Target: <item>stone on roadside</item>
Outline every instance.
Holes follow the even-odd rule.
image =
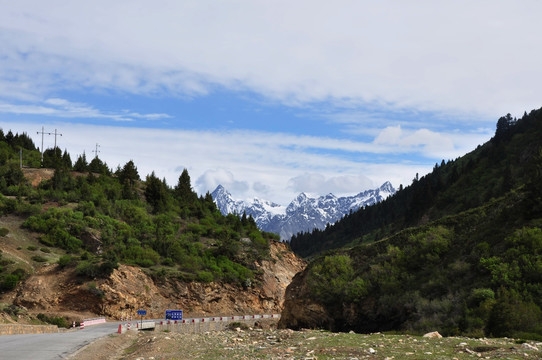
[[[423,335],[423,337],[428,338],[442,338],[442,335],[437,331],[433,331],[435,332],[430,332]]]
[[[539,351],[539,349],[537,347],[527,343],[523,343],[522,346],[522,348],[530,350]]]

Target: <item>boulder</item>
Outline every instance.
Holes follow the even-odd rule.
[[[435,332],[430,332],[423,335],[423,337],[430,338],[442,338],[442,335],[437,331],[433,331]]]

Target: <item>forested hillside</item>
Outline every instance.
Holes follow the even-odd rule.
[[[378,204],[363,209],[348,215],[340,221],[324,230],[316,230],[311,233],[296,234],[291,240],[291,248],[298,254],[305,257],[317,254],[322,251],[374,241],[387,237],[406,227],[415,226],[482,205],[491,199],[502,196],[512,189],[532,181],[537,165],[536,156],[542,143],[542,108],[525,114],[519,121],[508,114],[498,120],[495,136],[488,142],[462,157],[435,164],[432,172],[420,178],[416,175],[411,185],[400,189],[395,195]]]
[[[347,244],[362,243],[317,257],[304,272],[297,275],[288,289],[281,325],[291,327],[324,327],[332,330],[370,332],[391,330],[421,332],[437,330],[445,335],[496,336],[542,339],[542,110],[536,110],[516,121],[508,116],[499,119],[495,136],[487,143],[463,157],[436,167],[431,174],[419,179],[382,204],[356,213],[313,238],[319,243],[306,253]],[[393,233],[385,239],[375,240]]]
[[[204,282],[216,281],[250,287],[255,279],[255,262],[269,257],[269,241],[278,239],[275,235],[260,232],[252,218],[233,215],[223,216],[217,209],[209,193],[200,197],[192,190],[190,177],[186,169],[181,173],[177,184],[172,187],[153,173],[140,180],[136,165],[131,161],[113,171],[97,157],[88,162],[84,153],[73,163],[68,151],[62,152],[59,148],[47,149],[43,154],[43,167],[54,168],[54,176],[33,187],[25,176],[28,167],[40,168],[41,155],[30,138],[25,134],[5,133],[0,129],[0,215],[16,215],[24,218],[23,227],[37,234],[44,249],[53,248],[61,249],[63,254],[58,261],[59,267],[74,267],[78,275],[85,278],[106,277],[121,263],[143,267],[153,276],[160,278],[167,274],[181,280]],[[29,274],[12,261],[0,258],[0,290],[11,290]],[[42,256],[36,255],[33,261],[45,261]],[[7,236],[7,229],[3,228],[0,236]]]

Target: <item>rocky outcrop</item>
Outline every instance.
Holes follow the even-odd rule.
[[[212,283],[182,282],[168,277],[157,283],[140,268],[121,264],[108,278],[84,282],[75,276],[74,269],[61,271],[54,265],[44,267],[28,279],[18,289],[13,301],[16,305],[23,306],[31,311],[73,317],[75,313],[81,316],[103,315],[113,318],[118,318],[130,316],[135,317],[138,309],[146,309],[148,317],[158,318],[163,316],[166,309],[183,309],[186,316],[280,313],[283,307],[285,290],[293,277],[305,267],[305,262],[293,254],[284,243],[272,242],[270,250],[270,259],[256,263],[258,277],[253,286],[246,288],[230,284]]]
[[[306,285],[306,271],[296,274],[291,283],[287,288],[285,294],[285,301],[278,327],[283,329],[288,328],[296,330],[305,329],[334,329],[334,319],[328,314],[328,310],[322,305],[312,300]]]

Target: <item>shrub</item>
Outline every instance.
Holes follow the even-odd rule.
[[[99,298],[104,298],[105,296],[105,295],[104,291],[98,288],[94,282],[92,282],[87,285],[88,289],[89,292],[93,295]]]
[[[60,268],[63,268],[74,263],[74,258],[70,255],[62,255],[57,262]]]
[[[8,229],[4,227],[0,227],[0,237],[5,237],[9,232],[9,230]]]
[[[367,292],[367,286],[364,280],[355,276],[351,258],[347,255],[332,255],[325,257],[323,261],[316,264],[310,269],[307,281],[310,290],[313,295],[325,303],[331,304],[346,301],[356,301]]]
[[[20,280],[25,279],[28,275],[28,274],[25,270],[21,268],[16,268],[18,269],[13,270],[11,274],[16,275],[19,279]]]
[[[208,271],[197,271],[196,273],[196,277],[197,281],[202,282],[208,283],[213,281],[214,279],[214,277],[212,273]]]
[[[104,278],[109,276],[118,266],[117,262],[111,261],[106,261],[102,263],[98,264],[99,263],[94,263],[85,260],[79,263],[76,268],[76,275],[89,278],[94,278],[99,277]]]
[[[0,285],[2,291],[9,291],[14,290],[19,280],[19,276],[12,274],[8,274],[4,276],[2,281]]]
[[[69,328],[70,326],[69,322],[64,318],[62,317],[49,317],[43,313],[39,313],[37,316],[38,319],[43,322],[58,326],[58,327]]]
[[[27,250],[31,251],[35,251],[38,249],[36,248],[38,247],[31,245],[27,247]]]
[[[98,267],[99,266],[88,261],[82,261],[77,265],[76,270],[76,274],[79,276],[87,277],[89,278],[93,278],[97,276],[99,272]]]
[[[31,259],[36,262],[46,262],[48,261],[47,258],[45,258],[39,255],[33,255]]]

